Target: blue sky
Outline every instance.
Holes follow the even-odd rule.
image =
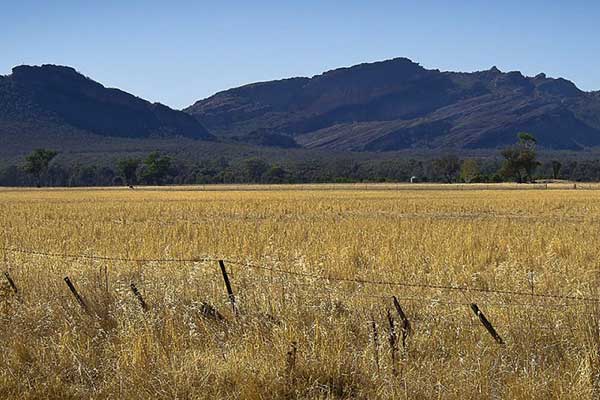
[[[462,0],[446,1],[312,1],[153,1],[39,1],[21,0],[0,5],[0,75],[8,74],[14,65],[51,63],[69,65],[109,87],[117,87],[150,100],[181,108],[221,90],[252,82],[295,76],[311,76],[332,68],[402,56],[410,58],[428,68],[467,71],[487,69],[494,65],[503,70],[520,70],[529,76],[544,72],[551,76],[568,78],[584,90],[600,90],[600,1],[569,1],[506,0],[495,2]]]

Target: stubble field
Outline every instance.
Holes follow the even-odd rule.
[[[317,186],[287,190],[191,188],[116,190],[0,190],[0,398],[59,399],[217,399],[339,398],[350,399],[509,398],[513,399],[596,398],[600,395],[600,346],[598,290],[600,278],[600,192],[592,190],[543,189],[449,190],[445,186],[410,188]],[[470,308],[475,303],[497,331],[504,344],[496,342]],[[224,260],[236,302],[237,314],[233,310],[217,260]],[[406,330],[391,297],[396,296],[411,328]],[[67,275],[82,298],[83,308],[64,282]],[[146,311],[130,287],[133,282],[145,304]]]

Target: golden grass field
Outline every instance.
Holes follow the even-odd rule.
[[[449,186],[395,186],[219,187],[119,190],[0,190],[0,272],[9,272],[19,291],[17,295],[0,274],[0,399],[397,399],[488,399],[591,399],[600,397],[600,308],[596,302],[600,280],[600,190],[569,190],[571,184],[521,191],[509,185],[493,187],[463,186],[461,190],[449,190]],[[402,336],[401,324],[390,296],[396,295],[413,327],[404,347],[400,337],[394,366],[387,309],[395,320],[397,336]],[[237,317],[231,309],[217,260],[225,258],[239,309]],[[497,345],[468,306],[475,302],[496,328],[506,345]],[[80,307],[62,279],[68,275],[89,307],[88,314]],[[145,313],[129,287],[134,282],[148,305]],[[206,315],[209,303],[225,317],[221,321]],[[461,287],[465,290],[441,289],[436,286]],[[378,334],[374,341],[373,320]],[[519,292],[511,294],[484,290]]]

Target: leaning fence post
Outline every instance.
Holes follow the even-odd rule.
[[[472,303],[470,306],[472,310],[489,333],[499,345],[504,345],[504,342],[493,326],[486,317],[480,310],[476,304]]]
[[[139,291],[134,283],[132,283],[131,282],[130,287],[133,293],[138,300],[143,311],[146,312],[148,309],[147,305],[143,297]]]
[[[68,276],[64,278],[64,280],[71,292],[76,299],[80,306],[87,312],[89,312],[89,309],[87,305],[83,299],[79,294]]]
[[[9,273],[10,272],[4,272],[4,275],[12,289],[17,296],[19,293],[18,289],[15,283]]]
[[[408,336],[411,332],[411,325],[409,320],[403,310],[396,296],[392,296],[393,298],[393,302],[397,312],[403,323],[402,328],[402,341],[403,349],[406,350],[406,340]]]
[[[397,366],[398,338],[396,334],[396,330],[394,320],[388,308],[387,313],[387,317],[390,328],[389,335],[389,342],[391,350],[392,364],[392,372],[394,376],[397,376],[398,374]]]
[[[219,260],[218,262],[222,273],[228,295],[229,300],[231,304],[234,314],[237,315],[238,313],[238,309],[237,307],[235,298],[231,285],[223,260]]]

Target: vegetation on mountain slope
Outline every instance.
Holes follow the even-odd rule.
[[[541,147],[549,149],[581,149],[600,145],[600,99],[597,93],[585,93],[565,79],[552,79],[543,74],[528,78],[517,72],[503,73],[495,67],[487,71],[468,73],[443,72],[426,69],[408,59],[398,59],[338,69],[310,78],[298,78],[252,84],[218,93],[185,109],[219,136],[240,136],[261,128],[273,133],[289,135],[304,147],[349,151],[386,151],[404,149],[436,149],[495,148],[513,144],[514,132],[525,131],[535,134]]]

